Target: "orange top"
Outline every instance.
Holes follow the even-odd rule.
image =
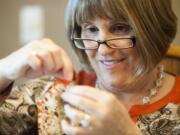
[[[158,101],[154,103],[147,105],[136,105],[132,106],[130,110],[129,109],[129,113],[133,120],[136,121],[140,115],[143,115],[154,112],[158,110],[166,105],[171,102],[172,103],[176,103],[174,104],[180,103],[180,77],[176,77],[175,84],[172,89],[165,97]]]
[[[158,101],[154,103],[146,105],[135,105],[130,108],[129,113],[132,119],[136,122],[141,114],[142,115],[143,115],[154,112],[158,110],[166,105],[171,102],[172,103],[180,103],[180,77],[176,77],[175,85],[174,85],[172,89],[165,97]],[[87,73],[83,71],[81,71],[77,74],[76,74],[74,79],[76,83],[77,84],[82,85],[86,85],[95,86],[96,81],[96,77],[95,73]]]

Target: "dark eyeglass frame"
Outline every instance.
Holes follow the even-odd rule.
[[[109,48],[116,49],[124,49],[133,48],[135,46],[136,42],[136,37],[135,36],[127,37],[119,37],[106,40],[102,41],[100,40],[96,40],[85,38],[77,38],[73,37],[74,31],[73,31],[71,35],[71,39],[72,41],[76,48],[77,46],[78,49],[87,50],[93,50],[98,49],[101,44],[107,45]],[[132,42],[132,46],[127,47],[125,48],[113,47],[107,44],[109,43],[106,42],[113,40],[119,40],[120,39],[130,39]],[[97,42],[97,47],[91,48],[81,48],[81,47],[76,45],[75,40],[80,40],[78,41],[83,40],[81,41],[85,40],[88,41],[86,40]]]

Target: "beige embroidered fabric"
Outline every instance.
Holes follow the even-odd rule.
[[[61,135],[62,133],[60,126],[60,120],[64,117],[62,112],[63,106],[60,98],[60,94],[64,88],[66,86],[63,84],[59,84],[54,86],[54,79],[50,77],[46,77],[40,79],[29,81],[26,83],[21,85],[14,88],[8,98],[4,101],[2,103],[0,107],[0,111],[7,112],[17,111],[17,112],[21,114],[25,114],[31,117],[33,124],[37,122],[39,135]]]

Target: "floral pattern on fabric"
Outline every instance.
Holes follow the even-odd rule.
[[[169,103],[169,104],[157,111],[146,115],[140,116],[140,117],[136,124],[140,128],[143,135],[180,135],[180,104],[176,105],[172,103]]]
[[[59,135],[63,134],[60,126],[60,122],[63,117],[64,117],[63,112],[63,106],[62,102],[60,98],[60,94],[62,93],[65,88],[65,85],[63,84],[55,84],[57,85],[53,85],[45,94],[41,96],[37,102],[38,112],[38,123],[39,135]]]
[[[27,82],[17,86],[13,87],[10,94],[9,95],[5,100],[1,100],[0,109],[1,119],[0,130],[0,134],[5,135],[38,135],[37,128],[37,107],[35,101],[35,100],[45,88],[48,81],[44,78],[44,80],[38,80],[40,79],[34,80],[30,80]]]

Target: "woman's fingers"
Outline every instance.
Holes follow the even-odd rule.
[[[37,53],[35,52],[33,52],[30,59],[32,60],[28,60],[28,65],[31,67],[27,68],[26,72],[26,76],[31,78],[36,77],[43,75],[43,71],[42,62]]]
[[[68,135],[85,135],[83,131],[85,129],[81,129],[83,128],[77,126],[73,126],[66,120],[62,120],[61,122],[61,126],[64,133]]]
[[[3,69],[3,76],[6,78],[14,80],[19,78],[22,77],[29,77],[33,78],[35,77],[39,77],[46,74],[51,74],[53,75],[57,73],[59,78],[63,78],[69,80],[71,80],[73,76],[73,68],[70,60],[68,56],[64,50],[60,47],[48,39],[43,39],[45,40],[39,40],[33,41],[16,51],[11,54],[5,58],[1,60],[2,65]]]
[[[35,71],[37,75],[39,75],[52,74],[60,78],[68,80],[72,80],[73,76],[73,68],[70,59],[64,50],[48,39],[44,39],[42,40],[34,41],[28,45],[29,46],[25,49],[25,53],[27,51],[31,51],[31,54],[33,54],[33,58],[32,56],[29,60],[27,60],[31,70],[28,69],[28,77],[31,73],[33,77]],[[39,70],[40,68],[41,70],[41,71]],[[37,77],[36,75],[35,77]]]
[[[64,101],[77,108],[90,114],[92,114],[96,113],[98,106],[97,102],[96,102],[93,100],[89,98],[82,96],[80,96],[80,95],[67,92],[63,92],[61,96]]]
[[[30,59],[32,59],[28,61],[28,63],[33,70],[38,70],[42,68],[42,62],[39,58],[37,52],[33,51],[32,53],[31,51]]]
[[[51,53],[55,66],[54,72],[56,72],[62,68],[63,67],[63,63],[62,58],[63,57],[65,56],[62,56],[61,52],[61,51],[60,47],[59,49],[55,49],[51,51],[53,52]]]
[[[56,76],[61,78],[64,79],[71,81],[73,79],[74,69],[73,71],[72,61],[71,63],[70,59],[64,50],[61,50],[61,52],[63,56],[61,60],[62,60],[63,64],[62,63],[62,68],[60,69],[56,72]]]
[[[80,110],[69,105],[65,105],[64,108],[65,115],[70,119],[72,125],[77,126],[79,126],[83,124],[83,121],[85,116],[89,116],[90,117],[89,115],[84,112],[83,112]]]
[[[69,88],[65,91],[68,92],[81,95],[82,96],[88,97],[94,100],[99,101],[105,101],[110,94],[108,93],[107,95],[107,92],[97,89],[94,88],[89,86],[85,86],[75,85],[77,86],[67,87]]]
[[[38,52],[37,58],[41,60],[41,64],[42,68],[44,74],[47,74],[53,72],[54,68],[55,70],[55,65],[52,55],[50,51],[42,50]]]
[[[63,65],[62,58],[63,57],[64,57],[61,52],[61,48],[51,41],[52,40],[46,39],[45,39],[41,40],[42,47],[41,45],[42,50],[45,50],[50,53],[53,63],[52,64],[54,65],[53,70],[54,72],[60,70],[58,69],[62,68],[62,63]]]
[[[51,69],[50,71],[50,72],[53,71],[53,72],[56,76],[57,77],[58,77],[62,79],[71,80],[73,79],[73,67],[70,59],[65,51],[50,40],[48,39],[43,39],[42,41],[41,39],[43,45],[42,48],[50,52],[52,60],[54,65],[50,67],[49,68],[47,64],[47,70]],[[52,68],[54,69],[52,71],[51,67]],[[45,62],[49,62],[47,61],[49,60],[45,61]],[[44,56],[43,58],[45,58]]]

